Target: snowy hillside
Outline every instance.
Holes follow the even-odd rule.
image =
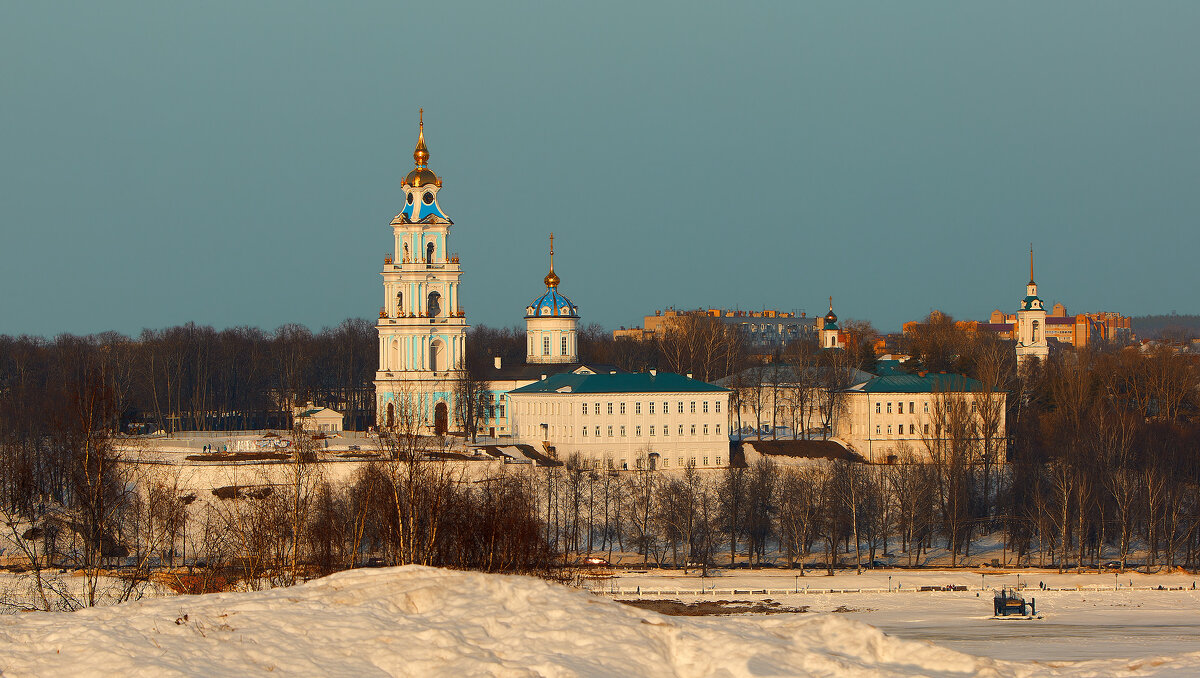
[[[839,615],[786,614],[760,617],[667,617],[531,578],[468,573],[418,567],[348,571],[297,587],[260,592],[167,598],[70,613],[31,613],[0,618],[0,676],[193,676],[274,675],[349,676],[871,676],[1194,675],[1200,671],[1200,654],[1148,661],[1106,660],[1054,666],[979,658],[924,643],[901,640]]]

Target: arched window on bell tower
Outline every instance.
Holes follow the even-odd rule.
[[[402,291],[397,291],[396,298],[396,312],[398,316],[402,316],[404,314],[403,301],[403,295]]]
[[[1032,343],[1036,343],[1039,341],[1038,337],[1039,327],[1039,323],[1036,319],[1032,323]]]
[[[433,258],[434,254],[435,246],[434,242],[430,241],[427,245],[426,250],[426,264],[433,264]]]
[[[440,312],[440,292],[434,291],[429,293],[427,301],[427,315],[431,318],[438,316]]]
[[[436,340],[430,344],[429,355],[429,369],[435,372],[446,369],[444,351],[444,343],[440,340]]]

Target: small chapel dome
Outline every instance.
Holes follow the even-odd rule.
[[[832,297],[829,298],[829,308],[828,312],[823,319],[826,328],[835,327],[838,319],[836,314],[834,313],[832,305]]]
[[[563,317],[578,318],[578,309],[571,300],[559,293],[556,288],[550,287],[547,291],[529,304],[526,309],[526,318],[551,317]]]
[[[526,318],[547,317],[567,317],[578,318],[578,309],[570,300],[557,291],[560,280],[553,267],[553,234],[550,234],[550,270],[544,278],[547,291],[531,303],[526,310]]]

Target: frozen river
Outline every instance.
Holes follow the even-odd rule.
[[[1200,592],[1191,589],[1194,576],[1185,573],[1152,575],[1122,574],[1119,581],[1110,574],[1059,574],[1052,572],[1024,571],[1021,576],[1026,599],[1035,598],[1042,620],[991,620],[993,588],[1017,584],[1017,575],[960,571],[877,571],[859,575],[841,572],[832,577],[811,574],[800,579],[788,571],[730,571],[721,576],[702,579],[676,572],[651,570],[644,573],[621,574],[618,588],[641,587],[644,596],[690,600],[717,599],[774,600],[789,607],[806,608],[808,613],[835,612],[872,625],[889,634],[911,640],[923,640],[971,654],[1009,660],[1051,662],[1144,657],[1200,652]],[[922,586],[967,586],[967,591],[918,591]],[[793,593],[806,587],[811,591],[835,589],[839,592]],[[673,587],[677,595],[652,595]],[[693,591],[710,589],[706,594],[687,593],[690,584]],[[1042,582],[1049,588],[1065,590],[1040,590]],[[1171,590],[1151,590],[1160,585]]]
[[[975,655],[1006,659],[1034,660],[1043,662],[1166,655],[1200,651],[1200,621],[1132,624],[1108,623],[1099,620],[1093,623],[1058,622],[1048,619],[1028,621],[952,620],[903,622],[882,622],[867,615],[850,615],[873,625],[891,635],[912,640],[927,640],[939,645]]]

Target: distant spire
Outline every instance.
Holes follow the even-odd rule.
[[[553,261],[553,256],[554,252],[553,243],[554,237],[552,231],[549,238],[550,242],[550,272],[545,276],[544,281],[548,288],[555,288],[559,285],[560,280],[554,270]]]
[[[1034,283],[1034,258],[1033,245],[1031,242],[1030,249],[1030,284]]]
[[[832,296],[830,296],[829,299],[829,310],[832,311]]]

